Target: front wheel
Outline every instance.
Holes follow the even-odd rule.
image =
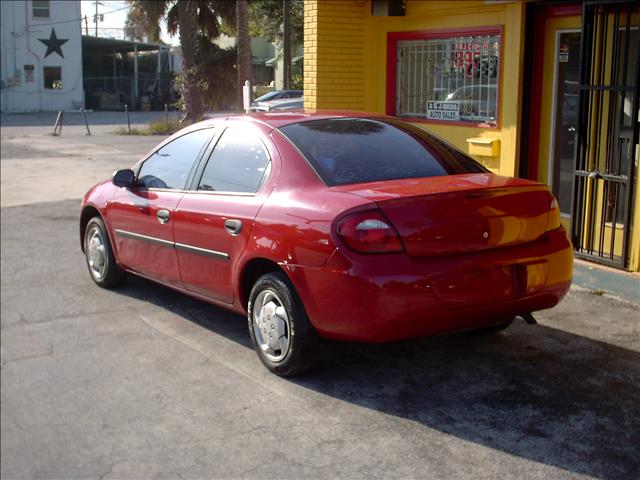
[[[84,239],[84,248],[86,261],[92,280],[101,287],[106,288],[113,288],[123,284],[126,279],[126,273],[117,265],[104,223],[100,217],[93,217],[88,223],[86,227]]]
[[[281,272],[273,272],[261,276],[254,285],[250,295],[248,307],[248,326],[252,342],[260,360],[270,371],[280,376],[290,376],[308,370],[316,361],[318,353],[319,337],[309,320],[302,304],[288,278]]]

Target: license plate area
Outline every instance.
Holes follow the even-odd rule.
[[[516,299],[520,297],[533,294],[545,285],[548,268],[548,262],[541,261],[488,268],[479,270],[441,274],[432,279],[432,284],[439,302],[446,308],[453,309],[470,307],[502,302]]]

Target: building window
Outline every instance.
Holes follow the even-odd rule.
[[[43,71],[44,83],[44,88],[47,89],[58,90],[62,89],[61,67],[44,67]]]
[[[501,31],[495,28],[472,32],[402,32],[389,34],[389,59],[390,65],[388,83],[391,87],[388,93],[387,106],[388,113],[397,116],[419,118],[427,121],[472,123],[492,126],[498,123],[498,92],[500,65]]]
[[[49,0],[33,0],[32,3],[33,18],[50,18],[50,4]]]

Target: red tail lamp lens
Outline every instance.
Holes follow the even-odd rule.
[[[397,232],[380,211],[373,211],[359,212],[345,217],[338,222],[337,229],[337,233],[344,242],[354,250],[364,253],[382,253],[399,252],[404,250],[402,242]]]
[[[558,202],[556,198],[550,193],[550,202],[548,215],[547,219],[546,232],[555,230],[559,228],[561,224],[560,217],[560,211]]]

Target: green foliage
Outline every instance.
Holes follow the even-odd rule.
[[[270,86],[260,86],[260,85],[255,87],[255,98],[259,98],[267,93],[272,91],[276,89],[275,88]]]
[[[207,108],[213,110],[229,110],[235,108],[237,75],[236,66],[237,53],[235,48],[222,49],[202,36],[198,39],[200,43],[196,60],[200,68],[200,80],[198,84],[204,102]],[[180,96],[173,105],[176,110],[184,110],[183,91],[184,82],[181,75],[175,75],[174,85]]]
[[[167,123],[162,120],[150,123],[147,129],[148,134],[155,135],[167,135],[172,134],[179,130],[182,126],[174,119],[170,119]]]
[[[282,35],[283,13],[283,0],[250,0],[249,5],[249,19],[251,36],[261,36],[272,42]],[[301,45],[303,41],[303,14],[304,0],[289,0],[289,5],[292,43]]]
[[[223,49],[201,37],[197,60],[197,63],[203,67],[201,71],[203,80],[200,85],[202,96],[205,104],[209,109],[218,110],[228,110],[236,107],[237,87],[237,72],[236,68],[237,54],[236,48]]]
[[[131,7],[128,13],[125,23],[125,34],[131,38],[139,41],[143,40],[146,35],[150,41],[159,40],[160,34],[160,22],[165,16],[169,8],[175,2],[171,1],[135,0],[128,0],[128,3]]]
[[[179,20],[177,0],[126,0],[131,7],[125,25],[133,34],[138,36],[142,33],[148,35],[150,40],[159,38],[160,30],[159,25],[162,20],[166,20],[168,33],[174,35],[178,32]],[[221,32],[221,24],[235,24],[235,1],[223,0],[180,0],[184,1],[194,1],[196,5],[196,22],[198,33],[202,34],[211,39],[217,38]]]
[[[302,73],[292,73],[291,78],[291,89],[298,90],[303,90],[304,86],[304,81]]]
[[[176,74],[173,78],[173,82],[175,90],[178,94],[173,106],[177,111],[184,111],[185,107],[183,93],[184,87],[184,83],[182,75]]]
[[[178,120],[174,119],[169,119],[168,123],[163,120],[152,122],[145,128],[132,128],[129,130],[125,127],[121,127],[113,133],[120,135],[131,135],[135,136],[154,135],[169,135],[174,133],[185,126],[179,124]]]

